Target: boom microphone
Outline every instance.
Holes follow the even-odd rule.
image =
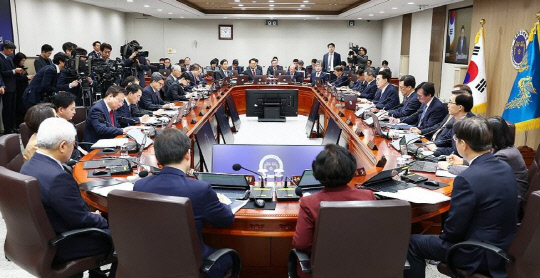
[[[262,175],[257,172],[250,170],[241,166],[241,165],[237,163],[233,165],[232,168],[235,171],[240,171],[238,170],[242,169],[255,174],[261,177],[261,188],[264,188],[264,179]]]

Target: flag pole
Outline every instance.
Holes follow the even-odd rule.
[[[485,19],[481,19],[480,21],[481,27],[485,27],[484,26],[486,22],[486,20]],[[537,18],[538,16],[540,13],[540,11],[538,15],[537,13]]]
[[[527,146],[528,136],[528,131],[525,131],[525,144],[523,145]],[[537,23],[539,23],[540,25],[540,11],[536,13]]]

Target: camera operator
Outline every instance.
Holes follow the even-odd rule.
[[[57,81],[58,75],[62,69],[63,70],[68,57],[65,53],[56,53],[53,59],[53,65],[49,65],[43,68],[36,74],[23,94],[23,100],[26,109],[27,109],[36,104],[42,102],[48,102],[53,95],[55,93],[59,91],[67,91],[72,88],[78,86],[79,82],[76,80],[68,84],[61,86],[63,87],[58,86]]]
[[[74,95],[76,99],[75,101],[77,106],[83,105],[83,98],[88,97],[83,94],[83,88],[90,88],[94,85],[94,81],[90,72],[86,72],[90,76],[80,76],[76,67],[74,61],[71,63],[67,63],[61,71],[57,81],[57,87],[64,87],[73,82],[74,81],[78,81],[79,86],[71,87],[68,91]],[[71,51],[73,59],[80,59],[80,62],[85,62],[88,60],[87,56],[87,50],[80,48],[76,48]]]
[[[367,53],[367,49],[364,47],[360,47],[358,51],[358,55],[356,57],[358,68],[359,71],[365,71],[367,67],[367,62],[369,58],[368,59]]]
[[[121,57],[124,59],[124,63],[126,67],[130,67],[137,72],[133,74],[140,80],[145,80],[144,71],[149,71],[150,67],[144,55],[140,55],[139,53],[142,48],[135,39],[128,44],[124,47],[134,47],[135,51],[132,52],[129,57]],[[147,57],[148,52],[145,52]],[[124,55],[124,53],[121,54]]]

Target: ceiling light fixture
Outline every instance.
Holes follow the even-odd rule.
[[[300,7],[305,7],[305,5],[300,5]]]
[[[149,8],[151,6],[147,5],[144,5],[145,8]]]
[[[245,6],[242,4],[237,5],[240,7],[241,7]]]
[[[395,9],[399,9],[396,7],[392,7],[392,9],[397,10]]]
[[[321,18],[318,17],[315,19],[319,20]]]
[[[268,5],[271,7],[272,7],[276,6],[273,4]]]
[[[304,0],[303,3],[309,3],[309,0]]]
[[[163,10],[161,9],[157,9],[158,12],[161,12]]]
[[[373,14],[369,14],[370,17],[375,16]]]
[[[416,4],[413,2],[408,2],[407,4],[412,5]]]
[[[303,9],[299,8],[296,10],[300,10],[299,11]]]
[[[363,18],[358,18],[360,20]]]
[[[384,11],[380,11],[379,13],[384,14],[385,12]]]
[[[174,13],[170,12],[167,14],[171,15]]]
[[[133,0],[127,0],[127,2],[133,2]]]

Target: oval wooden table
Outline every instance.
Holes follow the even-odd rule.
[[[337,100],[323,89],[297,85],[240,85],[228,88],[224,88],[213,94],[208,99],[198,101],[196,107],[175,127],[185,130],[190,138],[209,120],[216,131],[215,111],[222,105],[226,105],[226,97],[232,96],[239,114],[245,113],[245,89],[299,89],[298,114],[308,115],[314,100],[320,101],[319,113],[324,115],[324,123],[320,123],[321,129],[325,130],[327,119],[332,117],[343,130],[341,137],[357,159],[358,168],[364,167],[367,175],[355,177],[348,186],[355,187],[382,170],[396,168],[396,158],[401,155],[389,145],[388,140],[373,135],[372,129],[355,116],[353,111],[336,107]],[[292,237],[294,233],[299,207],[298,201],[282,201],[277,203],[276,210],[242,209],[235,214],[235,220],[232,226],[227,228],[219,228],[205,227],[203,233],[205,243],[214,248],[234,248],[241,254],[244,266],[242,271],[243,277],[286,277],[287,255],[292,246]],[[449,202],[432,205],[412,204],[411,222],[413,223],[413,232],[427,231],[432,223],[440,222],[440,215],[449,209]],[[107,198],[85,191],[80,191],[84,199],[91,206],[107,213]],[[74,177],[79,184],[93,180],[87,177],[87,172],[79,162],[74,168]],[[141,163],[158,166],[152,145],[142,153]],[[431,179],[450,184],[453,179],[436,177],[432,174],[421,173]],[[102,155],[97,154],[98,150],[93,150],[81,160],[99,159]],[[374,166],[382,156],[386,156],[387,162],[384,168]],[[446,195],[450,195],[452,186],[436,190]],[[367,146],[372,141],[378,150],[372,150]],[[196,159],[192,159],[192,167],[197,165]],[[360,131],[364,135],[360,137],[356,134]],[[192,139],[192,151],[195,146]],[[440,228],[433,232],[439,232]],[[196,123],[191,122],[195,119]]]

